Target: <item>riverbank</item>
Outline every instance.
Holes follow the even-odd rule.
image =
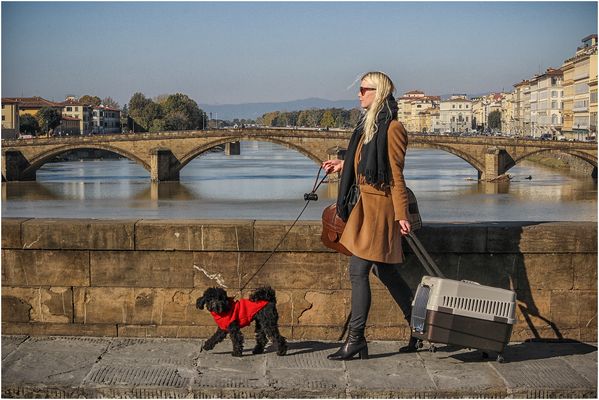
[[[597,178],[597,167],[594,167],[587,162],[577,157],[562,153],[557,153],[546,152],[539,154],[530,156],[525,159],[527,160],[540,165],[551,168],[557,171],[566,172],[570,174],[583,177],[590,176]]]

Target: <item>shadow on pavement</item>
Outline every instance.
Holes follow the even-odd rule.
[[[536,341],[530,341],[522,343],[509,345],[505,348],[503,355],[506,363],[555,358],[564,356],[575,355],[581,355],[591,353],[597,351],[597,347],[592,345],[573,340],[566,341],[548,341],[544,342]],[[482,356],[482,351],[473,349],[464,353],[454,354],[446,356],[465,362],[485,362],[495,360],[496,353],[489,352],[489,358],[485,359]],[[461,348],[454,346],[437,347],[437,352],[452,352],[459,351]]]

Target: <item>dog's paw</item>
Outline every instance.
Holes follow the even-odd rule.
[[[256,346],[252,351],[253,355],[260,354],[264,353],[264,347],[262,346]]]
[[[233,357],[242,357],[242,352],[240,351],[233,351],[232,354]]]
[[[214,345],[205,344],[201,347],[202,351],[209,351],[214,349]]]

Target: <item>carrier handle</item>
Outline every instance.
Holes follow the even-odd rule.
[[[440,270],[436,264],[425,249],[422,244],[412,231],[405,236],[407,241],[410,246],[425,269],[426,269],[430,276],[436,277],[445,278],[444,274]]]

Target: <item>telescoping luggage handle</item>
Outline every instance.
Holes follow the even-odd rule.
[[[422,244],[413,232],[410,233],[404,237],[429,275],[434,277],[445,278],[445,277],[436,264],[432,259]]]

